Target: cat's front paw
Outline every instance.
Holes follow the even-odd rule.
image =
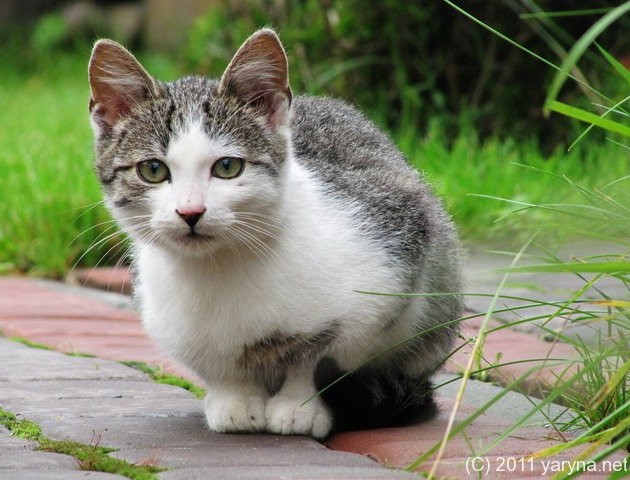
[[[301,398],[281,395],[277,395],[268,400],[265,413],[267,428],[269,432],[287,435],[306,435],[318,438],[325,438],[330,432],[332,425],[332,417],[330,412],[321,399],[317,397],[302,405],[306,399],[302,397]]]
[[[265,412],[266,397],[256,394],[245,394],[220,392],[209,392],[206,396],[204,402],[204,406],[207,423],[211,430],[219,432],[255,432],[264,431],[266,427]]]

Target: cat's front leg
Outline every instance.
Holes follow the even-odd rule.
[[[211,430],[219,432],[257,432],[266,430],[265,407],[268,396],[267,392],[263,387],[243,381],[234,381],[234,382],[214,384],[208,388],[204,403],[204,407],[207,423]]]
[[[317,391],[315,387],[313,378],[314,370],[314,365],[295,365],[289,367],[282,387],[279,392],[268,400],[265,412],[268,432],[283,434],[306,435],[318,438],[325,438],[329,433],[332,426],[332,414],[320,397],[316,395]]]

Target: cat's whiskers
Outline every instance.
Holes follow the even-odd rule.
[[[241,254],[240,250],[234,241],[234,239],[227,235],[219,235],[220,238],[225,241],[227,245],[233,256],[234,261],[238,264],[242,265],[244,264],[244,260]],[[214,256],[212,256],[212,261],[214,261]]]
[[[109,224],[96,238],[90,246],[75,262],[71,268],[70,272],[74,271],[80,263],[89,253],[110,241],[120,235],[121,240],[113,244],[98,260],[93,268],[98,268],[101,264],[105,262],[110,254],[123,246],[127,241],[118,227],[116,220],[107,220],[91,227],[80,233],[72,242],[82,235],[95,228],[101,227]],[[132,231],[138,228],[145,228],[149,226],[150,215],[139,215],[122,218],[124,220],[134,220],[143,219],[146,221],[129,227]],[[121,261],[126,257],[130,249],[128,246],[118,260]]]
[[[250,232],[242,228],[238,225],[234,225],[233,232],[235,237],[247,247],[261,262],[265,263],[266,268],[270,266],[266,264],[267,261],[272,260],[277,263],[281,263],[281,259],[277,253],[266,243]]]
[[[78,210],[83,210],[75,219],[75,221],[82,217],[84,215],[85,215],[99,206],[104,205],[105,205],[105,201],[104,200],[100,200],[89,204],[76,207],[65,210],[65,212],[72,212]]]
[[[87,250],[83,252],[75,262],[70,269],[70,273],[74,272],[74,271],[78,266],[81,261],[91,252],[95,249],[106,243],[117,236],[120,235],[120,231],[116,227],[116,225],[112,225],[100,234],[97,238],[90,246]],[[94,268],[97,268],[108,254],[110,253],[112,249],[117,248],[122,242],[116,242],[116,244],[107,251],[104,255],[100,257],[96,264]],[[111,233],[107,234],[105,233],[111,230],[115,230]]]
[[[258,234],[259,237],[268,237],[279,242],[281,239],[279,229],[273,224],[259,219],[251,218],[247,218],[247,216],[242,215],[233,220],[233,226],[242,227],[251,234]],[[262,242],[262,238],[257,238]]]
[[[279,242],[282,238],[280,236],[276,225],[258,219],[245,217],[243,218],[238,218],[234,221],[234,225],[242,226],[247,228],[253,232],[259,234],[264,237],[269,237]]]

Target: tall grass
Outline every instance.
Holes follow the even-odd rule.
[[[102,205],[102,198],[99,186],[92,169],[93,152],[87,105],[89,94],[86,69],[89,47],[79,54],[59,52],[39,63],[39,68],[25,68],[5,51],[1,58],[4,67],[0,71],[0,177],[0,203],[2,210],[0,217],[0,272],[22,272],[50,277],[62,277],[75,265],[93,266],[99,263],[113,263],[119,260],[121,250],[114,248],[120,240],[113,223]],[[157,70],[168,75],[168,67],[158,68],[157,62],[149,61]]]
[[[10,71],[2,77],[0,148],[0,168],[2,172],[0,236],[0,261],[5,269],[24,271],[53,276],[61,276],[85,250],[84,243],[93,243],[99,234],[90,228],[107,220],[102,209],[93,207],[100,199],[99,189],[91,169],[91,143],[86,111],[87,86],[76,79],[85,77],[83,65],[74,57],[60,56],[49,69],[26,76],[16,75]],[[99,253],[85,256],[88,262],[96,262]],[[81,232],[84,236],[80,242],[74,241]]]
[[[574,194],[557,203],[524,201],[511,195],[484,195],[488,200],[499,201],[512,209],[503,219],[526,219],[542,215],[552,222],[557,237],[558,226],[575,233],[618,242],[618,255],[597,255],[581,259],[564,260],[555,255],[558,245],[543,250],[546,254],[538,258],[540,265],[521,267],[516,266],[527,247],[515,254],[513,266],[504,271],[505,276],[482,323],[468,364],[463,373],[464,379],[450,420],[455,417],[467,380],[479,368],[474,359],[483,355],[484,338],[493,332],[487,329],[487,321],[493,313],[495,303],[508,276],[523,272],[565,275],[578,275],[585,285],[556,305],[556,311],[550,316],[523,318],[516,323],[543,321],[542,332],[551,333],[545,326],[552,318],[567,318],[569,323],[593,323],[600,326],[597,341],[587,343],[580,338],[557,333],[559,339],[572,345],[579,355],[572,369],[565,369],[542,402],[532,408],[531,412],[505,431],[476,455],[482,455],[515,431],[530,416],[550,401],[566,403],[573,409],[574,419],[567,424],[554,424],[556,430],[580,428],[582,433],[569,441],[528,456],[533,459],[551,457],[580,445],[586,446],[574,460],[598,462],[615,452],[630,449],[630,353],[628,345],[630,337],[630,245],[627,240],[630,233],[630,198],[627,192],[629,178],[626,165],[625,171],[618,172],[617,178],[596,188],[546,168],[529,169],[542,183],[561,188],[569,186]],[[628,97],[615,101],[596,91],[596,95],[605,105],[596,113],[558,101],[557,96],[563,83],[575,69],[578,60],[603,29],[630,9],[630,1],[604,13],[567,54],[549,91],[546,108],[591,124],[588,128],[599,127],[619,136],[614,146],[623,154],[627,166],[628,150],[623,144],[630,136],[630,131],[623,120],[629,116],[625,107]],[[436,454],[428,477],[434,478],[449,441],[493,403],[499,401],[502,395],[498,395],[459,425],[450,422],[443,439],[422,455],[409,468],[415,468]],[[613,298],[597,285],[605,277],[621,283],[625,298]],[[630,83],[630,72],[604,50],[600,49],[611,68]],[[460,12],[505,39],[501,34],[452,3],[444,0]],[[571,478],[585,472],[561,471],[552,478]],[[602,298],[598,301],[585,298],[585,292],[594,288]],[[609,478],[622,478],[629,472],[612,472]],[[595,174],[607,173],[608,165],[601,164]],[[605,117],[612,112],[617,115],[615,121]],[[508,384],[509,388],[517,387],[518,381]],[[541,302],[532,298],[531,307]],[[584,77],[573,77],[584,84]],[[535,366],[527,375],[537,372]]]

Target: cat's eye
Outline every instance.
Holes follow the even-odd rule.
[[[149,183],[160,183],[169,179],[170,177],[170,171],[164,162],[156,159],[152,159],[148,160],[142,161],[137,164],[137,171],[140,178]]]
[[[222,157],[214,163],[212,167],[212,171],[213,175],[219,178],[224,179],[231,179],[236,177],[242,173],[244,165],[244,161],[242,158],[232,157]]]

